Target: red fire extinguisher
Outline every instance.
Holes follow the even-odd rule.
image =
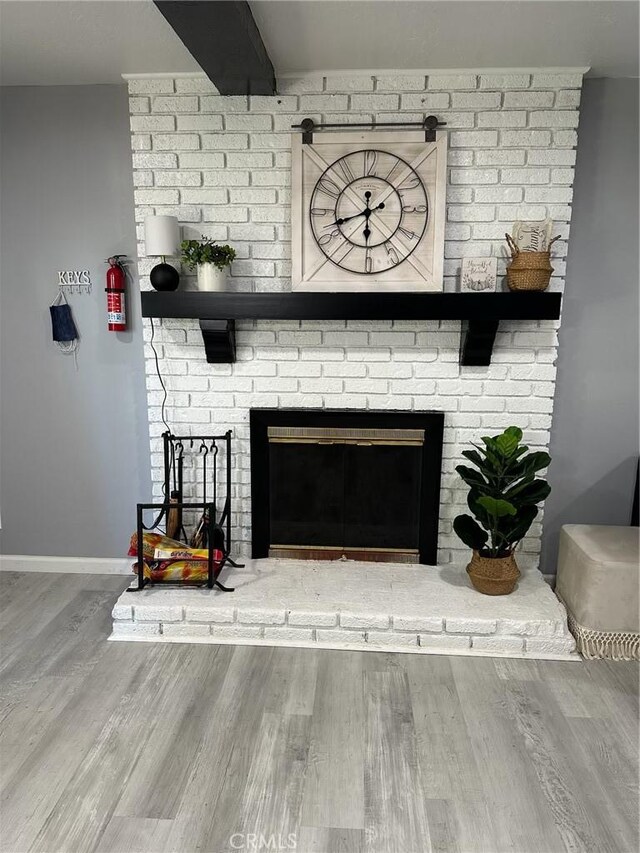
[[[108,319],[108,330],[113,331],[126,331],[126,309],[125,305],[126,279],[124,268],[120,259],[126,257],[123,255],[117,255],[108,258],[109,268],[107,272],[106,286]]]

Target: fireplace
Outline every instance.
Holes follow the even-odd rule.
[[[435,564],[437,560],[438,515],[444,414],[433,412],[252,409],[250,415],[251,435],[252,557],[287,557],[299,559],[344,559]]]

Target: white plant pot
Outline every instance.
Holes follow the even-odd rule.
[[[212,292],[225,290],[227,274],[226,269],[220,269],[212,263],[197,264],[197,280],[198,290]]]

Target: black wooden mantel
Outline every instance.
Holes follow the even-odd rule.
[[[501,320],[552,320],[560,317],[561,294],[553,292],[510,292],[483,294],[471,293],[380,293],[376,294],[307,292],[303,293],[228,293],[181,292],[165,293],[146,291],[142,293],[142,314],[146,317],[199,319],[208,361],[214,363],[230,363],[235,361],[235,321],[254,319],[306,320],[461,320],[463,324],[460,358],[461,365],[482,366],[490,364],[494,341]]]

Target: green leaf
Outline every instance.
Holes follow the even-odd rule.
[[[529,505],[521,508],[518,513],[517,518],[511,519],[514,523],[506,529],[504,534],[511,545],[515,544],[521,540],[526,534],[538,513],[538,507],[534,505]]]
[[[519,443],[522,438],[522,431],[517,427],[513,426],[508,428],[500,435],[495,437],[495,444],[499,450],[505,457],[509,458],[516,452]]]
[[[545,500],[548,496],[551,490],[550,485],[545,481],[541,479],[536,479],[515,487],[505,493],[505,498],[508,500],[516,499],[518,503],[523,505],[530,504],[537,504]]]
[[[551,463],[551,458],[549,454],[545,452],[533,452],[522,458],[521,463],[527,473],[532,473],[547,467]]]
[[[467,485],[471,487],[477,487],[486,488],[488,484],[481,473],[472,468],[466,466],[460,465],[455,469]]]
[[[482,470],[485,465],[485,462],[477,451],[467,451],[462,451],[462,455]]]
[[[465,545],[474,550],[481,550],[487,542],[488,536],[487,532],[483,530],[471,516],[465,514],[457,516],[454,520],[453,527],[455,532]]]
[[[490,515],[499,518],[507,515],[512,516],[516,514],[516,508],[510,503],[508,501],[487,496],[478,497],[478,504],[484,508]]]

